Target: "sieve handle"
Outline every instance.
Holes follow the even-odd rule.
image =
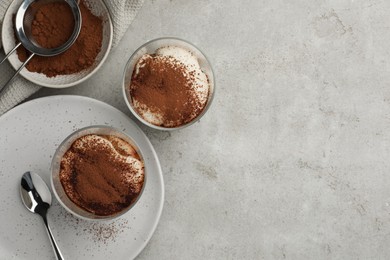
[[[26,65],[29,61],[33,58],[34,54],[31,54],[27,59],[19,68],[14,74],[6,83],[4,86],[0,88],[0,96],[4,90],[12,83],[15,78]]]
[[[3,60],[0,61],[0,66],[7,58],[8,60],[8,58],[21,44],[21,42],[19,42],[10,52],[9,51],[7,55],[6,53],[6,55],[3,59]]]

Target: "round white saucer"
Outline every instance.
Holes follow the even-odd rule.
[[[52,156],[56,148],[64,138],[77,129],[91,125],[108,125],[120,129],[132,137],[139,146],[144,155],[145,166],[148,170],[148,177],[142,197],[130,211],[116,220],[108,222],[94,222],[77,219],[65,211],[53,197],[54,202],[48,213],[49,224],[65,258],[70,259],[133,259],[139,254],[149,241],[158,223],[162,211],[164,200],[164,186],[162,173],[158,158],[150,142],[141,129],[124,114],[116,109],[102,102],[89,98],[78,96],[53,96],[33,100],[18,106],[0,117],[0,244],[1,259],[53,259],[54,255],[47,235],[40,217],[29,212],[22,204],[19,193],[20,178],[24,172],[31,171],[39,174],[50,186],[50,174],[49,170]]]

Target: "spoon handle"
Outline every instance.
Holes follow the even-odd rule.
[[[49,227],[46,215],[42,215],[43,220],[48,234],[50,239],[50,241],[52,245],[57,260],[64,260],[64,259],[61,252],[58,247],[56,242],[52,234],[50,227]]]

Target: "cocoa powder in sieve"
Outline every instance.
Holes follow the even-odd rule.
[[[75,24],[72,12],[68,4],[61,2],[55,2],[43,5],[38,8],[33,20],[31,28],[31,32],[34,39],[39,45],[45,48],[55,48],[59,47],[64,44],[71,36],[74,29]],[[33,2],[32,9],[35,6]]]
[[[42,73],[49,77],[54,77],[58,75],[67,75],[76,73],[86,69],[92,66],[101,49],[103,36],[103,23],[101,18],[94,15],[84,2],[80,1],[80,8],[82,19],[82,25],[80,33],[76,41],[68,50],[61,54],[50,57],[34,56],[26,67],[29,71],[34,72]],[[39,6],[33,20],[32,29],[32,33],[35,40],[38,44],[45,48],[51,48],[60,46],[68,40],[73,31],[74,25],[74,20],[73,15],[69,7],[66,3],[54,2]],[[17,51],[18,56],[20,61],[24,62],[30,54],[26,49],[21,46]]]

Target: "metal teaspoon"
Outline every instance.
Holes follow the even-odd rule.
[[[29,211],[39,214],[42,217],[48,234],[53,248],[57,259],[62,260],[64,259],[57,245],[50,229],[48,223],[46,215],[48,210],[51,205],[51,201],[52,199],[50,191],[45,183],[39,175],[27,172],[23,174],[21,181],[20,193],[23,203]]]

